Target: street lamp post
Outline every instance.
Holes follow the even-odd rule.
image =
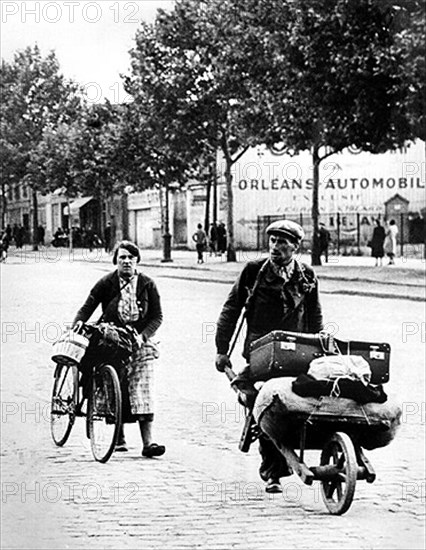
[[[165,202],[164,223],[163,246],[163,257],[161,262],[172,262],[171,255],[171,235],[169,229],[169,186],[166,182],[165,189]]]

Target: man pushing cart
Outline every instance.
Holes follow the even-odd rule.
[[[296,473],[309,485],[315,479],[321,480],[325,503],[332,514],[343,514],[352,502],[356,479],[365,479],[371,483],[375,478],[374,470],[362,452],[362,447],[371,448],[387,445],[394,436],[401,412],[398,407],[380,404],[386,397],[380,385],[388,380],[390,347],[386,344],[337,342],[324,332],[317,277],[312,269],[298,260],[296,256],[304,235],[303,227],[289,220],[273,222],[266,230],[269,240],[269,257],[248,263],[233,286],[219,316],[216,337],[216,369],[228,375],[246,408],[247,420],[239,449],[246,451],[253,440],[258,438],[261,457],[260,476],[266,482],[265,491],[272,493],[282,492],[280,478]],[[236,376],[232,369],[230,355],[244,319],[248,325],[243,354],[249,366]],[[309,367],[315,360],[323,360],[322,371],[337,369],[337,375],[317,379],[307,375]],[[323,449],[320,467],[309,469],[304,462],[304,449]],[[259,390],[258,381],[265,383]],[[243,316],[237,329],[241,311]],[[293,451],[300,448],[299,456]],[[352,371],[348,362],[352,360]]]

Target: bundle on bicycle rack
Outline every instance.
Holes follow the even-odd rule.
[[[89,361],[93,359],[103,359],[117,366],[128,360],[134,350],[136,345],[136,336],[133,330],[126,327],[118,327],[111,323],[103,322],[91,327],[90,344],[84,359]]]
[[[54,362],[69,365],[78,365],[83,357],[89,345],[90,340],[85,336],[76,330],[69,330],[61,336],[61,337],[53,346],[53,353],[51,357]]]

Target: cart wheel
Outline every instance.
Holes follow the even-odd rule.
[[[88,412],[88,424],[92,453],[96,460],[103,463],[107,462],[113,453],[116,444],[121,423],[121,394],[118,376],[114,368],[109,365],[104,365],[94,371],[92,390],[89,397]]]
[[[78,395],[78,371],[77,366],[72,365],[58,364],[55,371],[53,388],[51,402],[51,412],[50,416],[51,422],[51,433],[54,443],[58,446],[63,446],[68,439],[75,420]]]
[[[320,462],[321,466],[335,466],[337,470],[335,478],[330,480],[321,480],[321,490],[324,501],[330,513],[336,515],[340,515],[346,512],[349,508],[353,499],[357,477],[357,461],[354,446],[350,437],[345,433],[341,432],[337,432],[329,438],[322,451]]]

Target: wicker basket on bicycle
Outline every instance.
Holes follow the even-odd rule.
[[[90,342],[88,338],[76,331],[70,330],[63,335],[58,341],[54,343],[53,348],[52,360],[57,363],[68,365],[70,366],[79,364],[85,354]]]

